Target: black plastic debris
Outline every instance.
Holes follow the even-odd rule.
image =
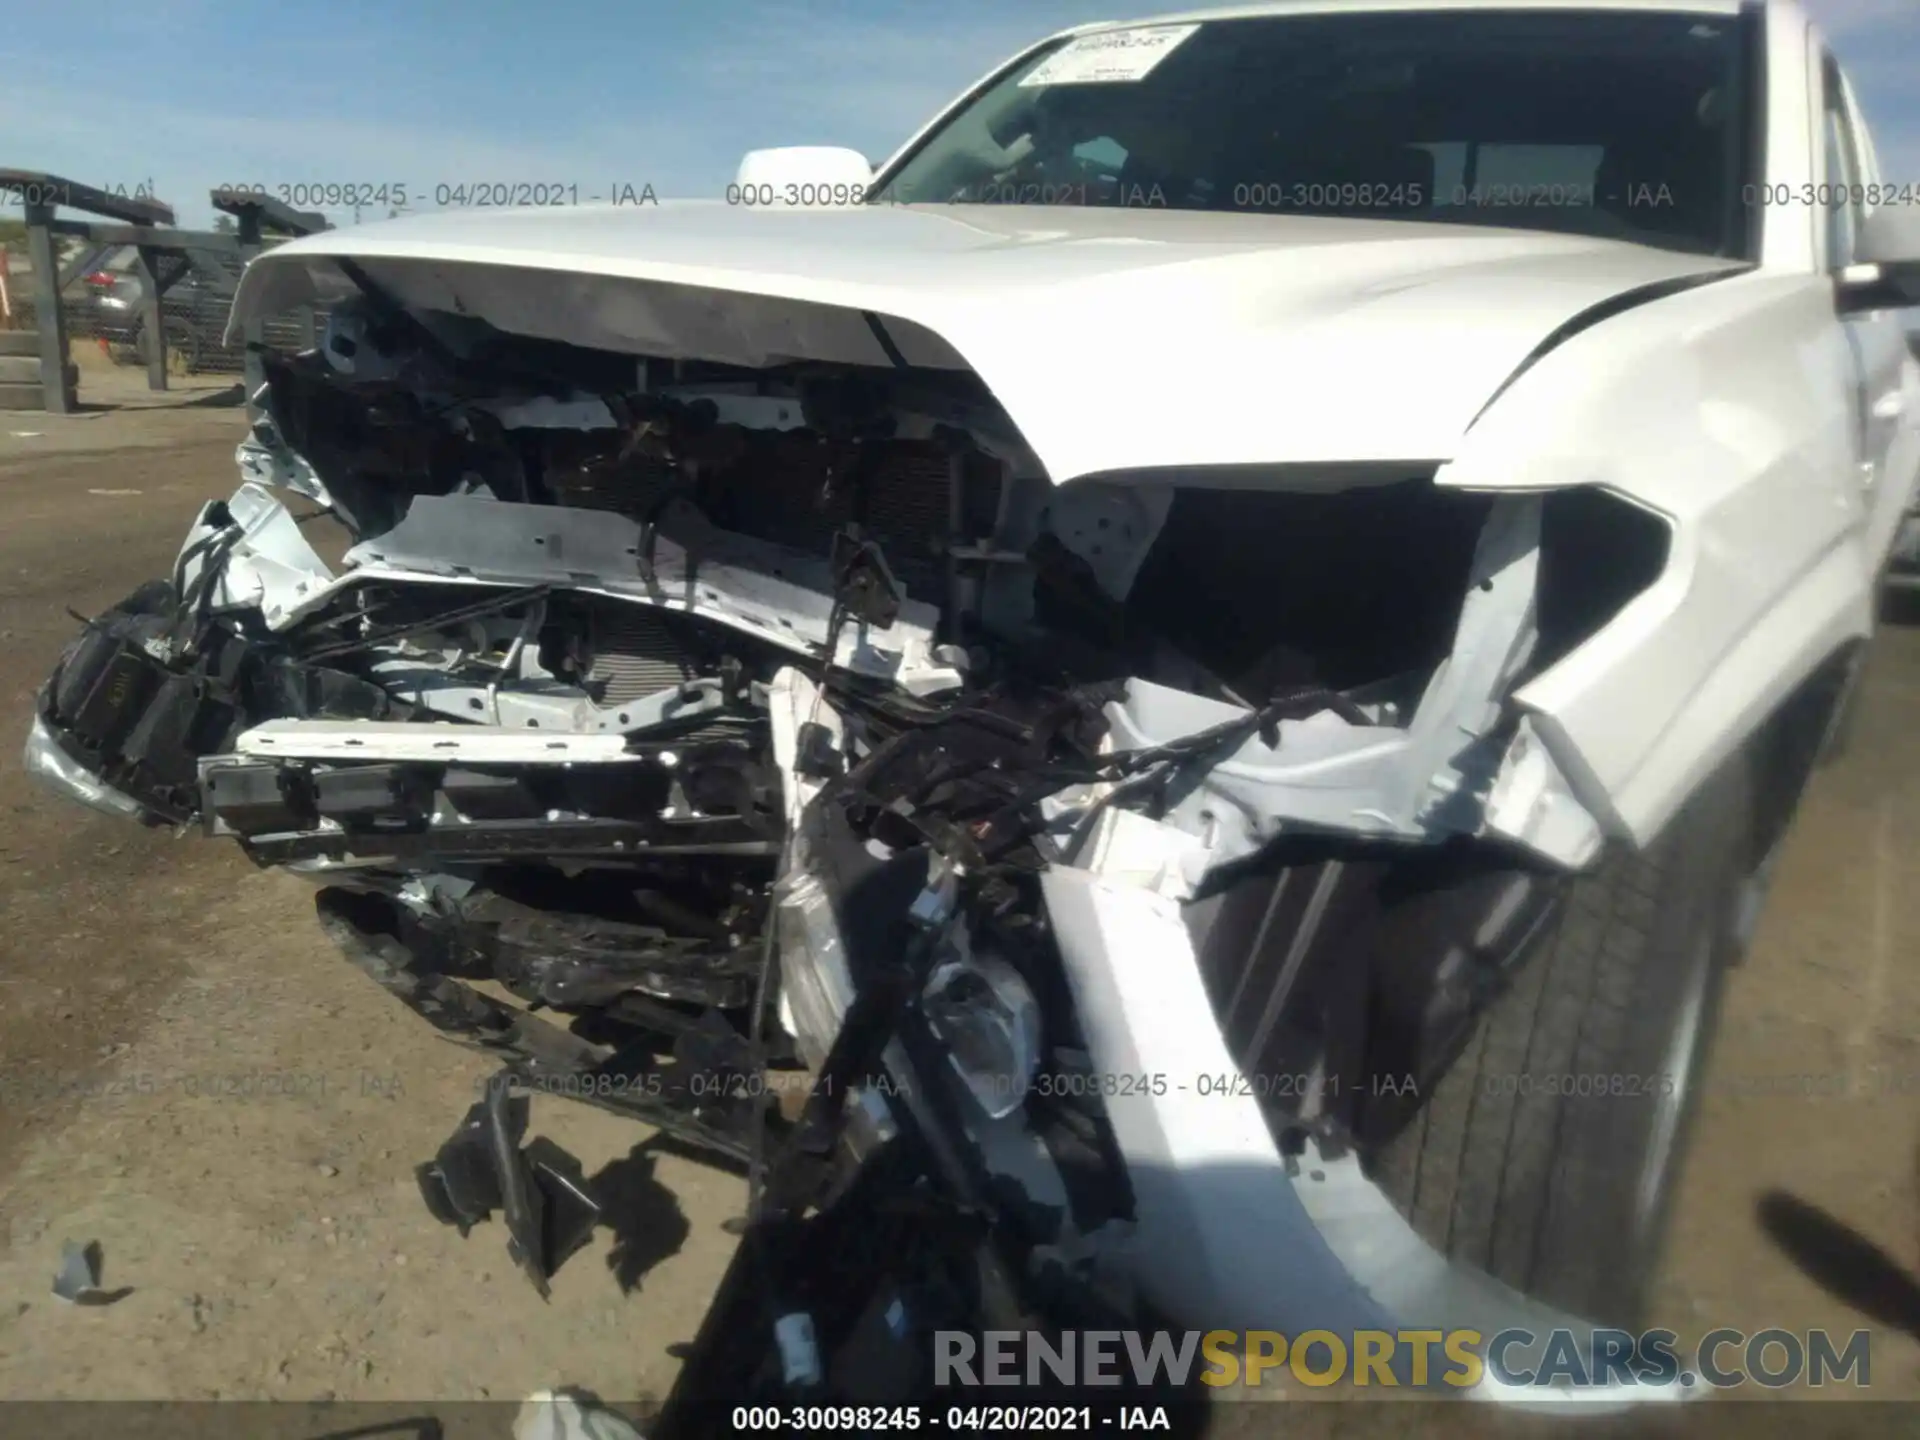
[[[826,779],[836,777],[845,771],[844,757],[831,730],[826,726],[814,721],[807,721],[800,726],[797,733],[797,751],[794,767],[796,773],[806,778]]]
[[[529,1097],[513,1093],[513,1075],[508,1072],[490,1078],[485,1097],[473,1106],[433,1160],[416,1167],[416,1176],[426,1207],[442,1223],[456,1226],[463,1236],[497,1209],[502,1212],[508,1235],[508,1252],[544,1300],[550,1296],[549,1280],[566,1259],[586,1244],[602,1211],[577,1159],[545,1136],[521,1145],[528,1121]]]
[[[109,1291],[101,1286],[102,1250],[97,1241],[80,1242],[66,1241],[63,1245],[61,1263],[51,1289],[56,1296],[73,1304],[89,1306],[111,1305],[132,1293],[131,1286]]]

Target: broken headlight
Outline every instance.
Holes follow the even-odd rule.
[[[922,1007],[930,1029],[942,1043],[950,1064],[989,1116],[998,1119],[1010,1114],[1022,1104],[1041,1059],[1042,1028],[1039,1004],[1023,977],[1009,964],[999,958],[956,956],[935,966],[922,995]]]
[[[145,812],[138,802],[107,785],[89,772],[62,749],[43,720],[36,717],[24,748],[23,763],[25,771],[53,789],[91,808],[122,817],[138,818]]]
[[[781,975],[782,1024],[794,1037],[802,1057],[811,1067],[823,1064],[852,999],[853,989],[830,897],[821,881],[796,866],[782,882],[777,893],[774,924]],[[796,861],[804,855],[796,842]]]

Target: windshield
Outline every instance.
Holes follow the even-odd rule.
[[[1748,30],[1734,17],[1655,12],[1456,10],[1293,15],[1133,27],[1060,41],[1010,67],[920,144],[871,197],[878,203],[1097,205],[1259,213],[1360,216],[1569,231],[1746,259],[1749,237],[1741,195],[1749,164]]]

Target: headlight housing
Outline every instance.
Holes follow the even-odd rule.
[[[23,764],[26,773],[58,792],[91,808],[125,818],[140,818],[144,809],[138,802],[116,790],[85,770],[61,748],[42,719],[36,716],[24,747]]]
[[[944,1044],[948,1061],[989,1117],[1000,1119],[1020,1107],[1040,1064],[1042,1040],[1041,1011],[1037,1000],[1021,973],[999,957],[955,955],[936,964],[924,990],[921,1005],[931,1031]]]
[[[830,898],[823,883],[796,865],[781,882],[776,893],[774,924],[781,979],[782,1022],[794,1037],[801,1056],[811,1068],[818,1069],[824,1062],[853,998],[853,986]],[[803,858],[796,843],[796,859]]]

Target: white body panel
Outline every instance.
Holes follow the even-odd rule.
[[[1444,485],[1528,490],[1580,483],[1605,485],[1661,513],[1674,527],[1666,574],[1584,647],[1516,693],[1583,798],[1636,840],[1649,839],[1701,778],[1819,663],[1850,639],[1868,634],[1877,562],[1853,468],[1845,346],[1825,281],[1752,275],[1670,299],[1577,336],[1518,381],[1487,415],[1439,478]]]
[[[346,255],[399,300],[424,308],[483,317],[510,331],[622,351],[763,366],[798,357],[886,366],[890,357],[860,312],[878,316],[908,363],[977,371],[1055,481],[1153,467],[1378,460],[1424,464],[1450,457],[1477,412],[1547,334],[1589,307],[1640,286],[1731,269],[1730,262],[1585,237],[1393,221],[1064,207],[858,206],[809,211],[684,202],[659,206],[444,213],[317,235],[284,245],[250,266],[235,303],[234,322],[310,298],[315,284],[306,262]]]
[[[376,760],[450,763],[563,765],[624,763],[635,758],[626,752],[624,739],[617,735],[557,735],[476,724],[449,726],[375,721],[275,720],[262,723],[236,736],[235,752],[243,756],[324,760]]]

